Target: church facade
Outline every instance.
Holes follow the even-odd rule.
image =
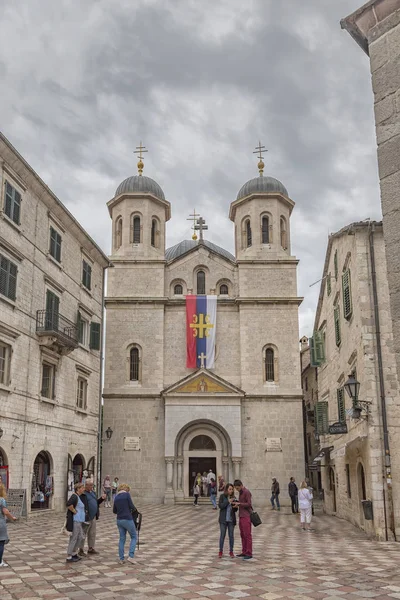
[[[287,495],[287,483],[292,475],[299,481],[304,475],[302,396],[299,359],[298,308],[301,300],[297,295],[296,279],[297,259],[291,255],[290,218],[294,204],[282,182],[263,175],[263,162],[259,163],[260,175],[244,184],[231,205],[229,216],[235,226],[235,256],[204,238],[188,240],[166,249],[164,228],[171,215],[171,206],[160,187],[154,180],[142,175],[143,163],[138,161],[139,174],[123,181],[108,204],[113,226],[112,252],[106,299],[106,343],[103,426],[113,428],[113,438],[103,445],[103,473],[130,483],[135,498],[145,502],[174,503],[190,498],[195,474],[211,469],[227,481],[240,477],[251,490],[256,503],[265,502],[270,495],[271,477],[276,477],[281,483],[283,501]],[[215,342],[215,362],[211,369],[199,354],[195,368],[187,368],[188,329],[186,321],[186,297],[216,297]]]

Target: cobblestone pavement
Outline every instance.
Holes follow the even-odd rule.
[[[192,506],[143,506],[143,529],[136,564],[119,565],[117,561],[117,531],[111,509],[103,508],[98,525],[97,548],[101,554],[88,557],[73,565],[65,564],[66,537],[60,535],[62,517],[45,513],[26,522],[9,525],[10,543],[6,548],[5,559],[11,567],[0,571],[0,599],[86,600],[95,598],[193,600],[208,598],[215,600],[245,599],[249,600],[322,599],[328,600],[374,598],[381,600],[400,598],[400,545],[393,543],[379,543],[366,539],[363,533],[345,522],[321,514],[314,519],[315,532],[301,532],[297,517],[286,512],[260,511],[264,524],[253,531],[254,558],[251,562],[227,557],[218,558],[218,514],[208,504],[196,509]],[[236,528],[235,551],[240,552],[240,535]]]

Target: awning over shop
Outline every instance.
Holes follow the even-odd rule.
[[[328,446],[330,447],[325,447],[320,449],[320,451],[314,458],[311,464],[316,464],[320,462],[324,457],[330,453],[330,451],[334,449],[334,446]]]

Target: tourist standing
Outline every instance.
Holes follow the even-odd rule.
[[[208,495],[210,495],[211,479],[214,479],[214,481],[216,480],[216,476],[213,472],[212,469],[210,469],[207,475],[208,491]]]
[[[217,503],[216,499],[217,493],[217,486],[216,482],[214,478],[211,478],[210,485],[210,499],[214,510],[217,510]]]
[[[76,562],[82,559],[76,554],[84,541],[85,535],[83,528],[84,524],[88,524],[89,517],[81,498],[80,497],[84,492],[85,487],[81,482],[74,485],[75,492],[71,496],[67,502],[67,521],[66,528],[71,534],[68,546],[66,562],[69,563]]]
[[[298,513],[298,488],[293,477],[291,477],[288,486],[288,492],[291,499],[291,504],[292,512],[293,514]]]
[[[204,470],[202,477],[202,495],[206,497],[208,494],[208,479],[207,474]]]
[[[137,540],[137,533],[132,513],[136,510],[132,501],[130,493],[130,487],[126,484],[123,483],[118,486],[117,494],[115,495],[113,507],[113,513],[117,515],[117,525],[119,532],[119,561],[121,565],[125,563],[124,555],[126,538],[126,534],[129,533],[130,537],[130,541],[128,562],[135,564],[134,561],[134,556]]]
[[[0,480],[0,568],[4,568],[10,566],[5,562],[3,560],[4,546],[9,542],[6,519],[7,518],[13,521],[17,521],[17,518],[13,516],[7,508],[6,495],[6,489],[3,483]]]
[[[119,478],[117,477],[115,477],[112,483],[112,499],[113,501],[116,493],[117,493],[117,489],[119,484]]]
[[[276,510],[280,511],[280,504],[279,500],[280,488],[279,483],[276,478],[272,478],[271,495],[270,501],[272,506],[272,510],[275,510],[275,502],[276,504]]]
[[[224,479],[222,475],[219,475],[218,478],[218,491],[222,493],[225,489],[225,483]]]
[[[243,558],[244,560],[248,560],[252,558],[252,535],[251,528],[252,526],[250,516],[252,509],[252,499],[250,491],[244,487],[242,481],[238,479],[234,481],[234,487],[239,493],[239,497],[238,501],[233,502],[232,505],[235,508],[239,508],[239,526],[242,544],[242,552],[238,556]]]
[[[220,495],[218,504],[220,511],[219,517],[220,531],[219,554],[219,558],[222,558],[223,554],[223,550],[226,533],[228,530],[229,544],[229,554],[231,558],[234,558],[233,548],[234,550],[234,528],[236,525],[236,516],[237,508],[232,507],[235,500],[234,495],[234,489],[233,485],[228,483],[224,488],[224,492]]]
[[[94,486],[94,483],[92,479],[86,479],[84,492],[80,497],[85,506],[85,510],[87,511],[89,519],[89,524],[86,529],[85,534],[87,538],[88,548],[88,554],[100,554],[95,548],[96,534],[96,523],[99,518],[99,506],[106,498],[106,494],[103,494],[99,499],[93,490]],[[85,539],[84,537],[79,547],[78,555],[82,557],[86,556],[84,549]]]
[[[199,507],[198,503],[198,499],[201,491],[201,487],[198,483],[197,479],[196,479],[193,490],[194,501],[194,505],[197,507]]]
[[[302,529],[310,531],[310,527],[312,516],[312,506],[313,496],[310,490],[306,481],[303,481],[300,486],[298,493],[298,499],[300,511],[300,520]]]
[[[109,475],[106,475],[106,476],[103,482],[103,491],[106,495],[105,507],[111,507],[111,493],[112,489],[111,480]]]

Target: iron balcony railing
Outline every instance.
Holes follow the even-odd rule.
[[[67,345],[78,346],[78,330],[76,324],[70,321],[65,317],[59,313],[52,310],[38,310],[36,316],[36,333],[39,335],[55,335],[59,340]]]

